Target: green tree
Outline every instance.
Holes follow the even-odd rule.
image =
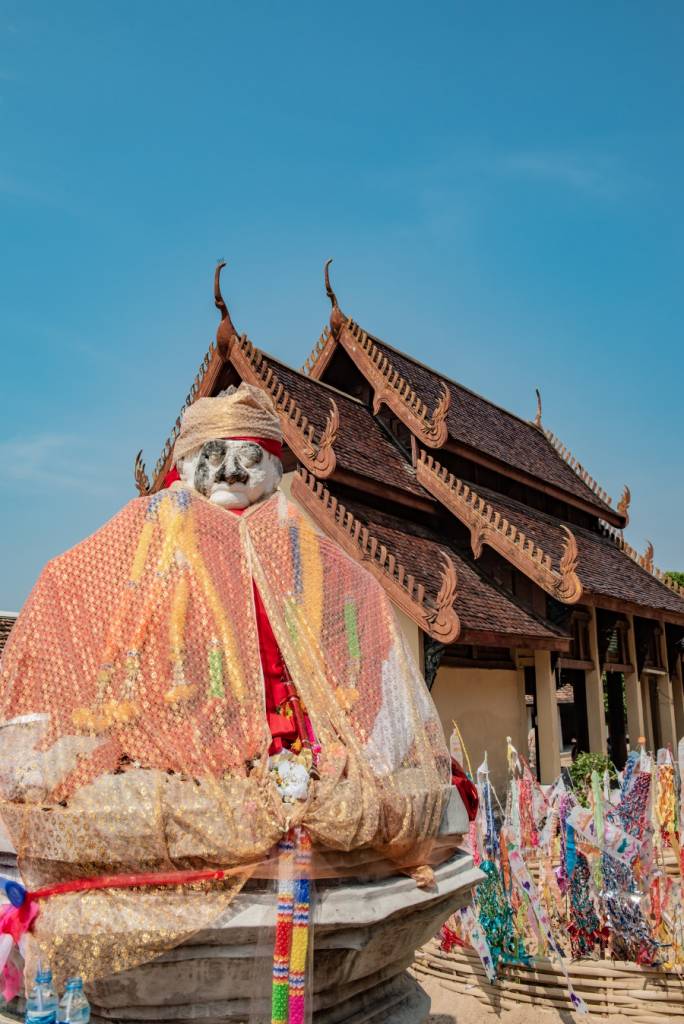
[[[666,571],[665,575],[666,575],[672,580],[677,583],[681,586],[684,586],[684,572],[680,571]]]

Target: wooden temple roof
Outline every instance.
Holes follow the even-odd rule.
[[[538,617],[476,563],[486,544],[555,599],[568,605],[586,599],[599,605],[684,623],[684,592],[652,568],[652,551],[641,557],[627,545],[616,528],[627,523],[628,490],[617,507],[541,423],[541,403],[534,424],[522,420],[364,332],[342,314],[327,281],[333,305],[331,324],[307,362],[308,373],[301,373],[255,347],[245,336],[238,336],[221,297],[216,274],[216,303],[222,314],[216,344],[211,346],[185,403],[216,393],[240,379],[265,388],[272,396],[282,421],[288,469],[300,467],[291,489],[318,524],[379,578],[395,602],[432,637],[444,642],[493,643],[566,650],[568,638],[549,621]],[[467,452],[479,455],[468,463],[503,467],[503,473],[536,489],[542,503],[563,495],[569,500],[561,507],[576,506],[581,527],[491,489],[459,479],[439,463]],[[324,379],[339,346],[371,388],[373,400],[368,404]],[[151,486],[140,457],[136,460],[136,482],[141,493],[159,488],[169,467],[180,416],[158,462]],[[377,413],[384,403],[411,434],[408,446]],[[471,550],[467,548],[463,526],[470,532]]]
[[[423,445],[438,448],[445,447],[546,492],[564,496],[566,500],[599,515],[618,528],[626,526],[626,517],[620,507],[613,509],[611,499],[559,440],[541,425],[541,401],[535,421],[526,421],[368,332],[342,313],[330,284],[326,263],[326,289],[333,306],[329,329],[325,330],[306,362],[305,369],[313,377],[324,380],[338,346],[346,352],[373,389],[375,413],[385,403]]]
[[[414,591],[418,588],[427,595],[427,608],[439,608],[439,596],[445,580],[444,570],[445,556],[451,561],[456,573],[455,601],[453,608],[458,616],[458,632],[449,631],[448,641],[484,645],[508,640],[512,646],[524,646],[566,650],[570,639],[561,630],[527,610],[492,579],[487,577],[458,547],[428,526],[373,507],[338,490],[334,483],[326,482],[326,486],[304,471],[293,483],[293,494],[326,533],[339,542],[358,560],[369,562],[368,545],[363,531],[394,560],[391,567],[395,579],[409,578]],[[439,636],[428,622],[423,628],[432,635]]]
[[[572,531],[577,547],[576,573],[582,585],[582,599],[595,598],[597,604],[606,607],[620,607],[643,615],[655,611],[668,615],[674,620],[684,623],[684,599],[677,585],[658,578],[649,564],[649,554],[640,557],[622,541],[619,535],[605,528],[600,534],[574,525]],[[563,523],[556,518],[484,488],[478,488],[478,494],[495,508],[515,528],[555,559],[560,560],[565,552],[566,536]]]

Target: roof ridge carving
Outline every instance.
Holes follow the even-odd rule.
[[[302,466],[294,476],[292,484],[292,494],[314,518],[319,525],[354,559],[364,564],[382,584],[394,602],[429,635],[443,643],[455,642],[461,632],[460,620],[453,606],[456,597],[457,575],[453,561],[444,550],[440,588],[434,599],[427,599],[424,586],[417,582],[387,546],[383,544],[311,473]]]
[[[417,480],[461,521],[470,529],[472,550],[475,558],[479,558],[485,542],[557,599],[570,605],[579,601],[583,592],[582,584],[576,572],[578,553],[576,538],[568,528],[560,524],[566,535],[563,542],[564,552],[557,569],[553,567],[552,558],[530,538],[506,519],[495,507],[421,448],[418,452],[416,467]]]
[[[276,374],[268,365],[263,353],[244,336],[234,336],[225,346],[225,357],[220,354],[216,341],[211,343],[154,468],[152,482],[148,478],[141,451],[137,454],[134,465],[134,476],[138,493],[144,495],[161,486],[180,428],[182,416],[189,405],[199,398],[208,395],[224,362],[230,362],[253,383],[265,389],[272,397],[280,418],[285,439],[299,460],[317,475],[325,478],[333,473],[336,465],[334,445],[339,427],[339,412],[334,399],[330,398],[330,410],[320,438],[316,442],[314,429],[295,400],[278,379]]]
[[[607,505],[612,508],[612,499],[607,493],[588,472],[584,466],[574,456],[568,447],[564,445],[556,435],[547,428],[542,426],[540,421],[539,425],[542,432],[555,451],[591,491]],[[625,489],[629,494],[629,488]],[[620,507],[616,510],[620,513]],[[625,495],[623,491],[623,500]]]
[[[652,542],[648,540],[645,552],[641,554],[625,540],[623,533],[600,519],[599,523],[602,535],[611,540],[614,545],[643,569],[651,574],[673,592],[684,599],[684,587],[671,578],[668,574],[654,565],[654,547]]]
[[[318,374],[314,372],[316,365],[325,349],[336,342],[327,324],[325,325],[320,335],[313,348],[307,357],[302,367],[301,372],[305,375],[318,380]]]
[[[251,382],[264,388],[271,396],[279,414],[285,438],[301,462],[318,477],[326,478],[334,472],[336,465],[336,456],[333,448],[339,428],[339,411],[334,399],[330,397],[330,409],[320,438],[316,442],[314,428],[296,401],[281,382],[261,351],[249,341],[246,335],[233,339],[229,357],[234,366],[253,378]]]
[[[358,354],[365,367],[364,375],[373,388],[373,413],[377,414],[381,405],[385,403],[402,419],[423,443],[436,448],[444,445],[448,437],[447,417],[451,400],[451,393],[446,384],[442,382],[442,393],[431,413],[427,406],[365,331],[351,317],[346,319],[338,336],[338,340],[345,348]],[[347,331],[353,340],[349,342],[345,335]]]

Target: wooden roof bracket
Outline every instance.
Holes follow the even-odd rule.
[[[315,439],[314,429],[297,403],[280,381],[260,351],[244,335],[238,339],[234,339],[230,354],[230,361],[244,380],[261,388],[271,395],[279,415],[285,440],[300,462],[319,478],[327,478],[334,472],[336,465],[336,455],[333,447],[339,430],[339,414],[336,402],[331,398],[329,411],[324,428],[319,438]]]
[[[293,478],[292,495],[311,515],[324,532],[337,543],[355,560],[363,564],[380,582],[393,602],[430,636],[444,644],[453,642],[460,636],[461,624],[454,607],[457,587],[457,573],[452,559],[444,551],[440,590],[434,598],[426,597],[424,586],[416,581],[388,548],[384,545],[332,495],[323,484],[304,468],[300,468]]]
[[[466,526],[470,529],[472,548],[475,558],[479,557],[485,542],[556,599],[567,604],[577,603],[583,595],[582,584],[576,572],[578,553],[576,540],[572,532],[565,526],[564,552],[557,569],[553,567],[551,557],[466,484],[452,474],[423,449],[419,449],[416,467],[416,475],[419,482]]]
[[[626,542],[622,533],[603,521],[599,521],[602,534],[613,542],[618,549],[624,553],[643,569],[651,574],[669,589],[680,597],[684,598],[684,588],[659,568],[654,565],[654,547],[652,542],[648,541],[644,554],[640,555],[638,551]],[[625,487],[626,492],[630,490]]]

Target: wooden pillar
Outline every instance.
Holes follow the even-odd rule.
[[[643,734],[646,740],[646,747],[650,750],[654,750],[658,746],[657,739],[657,730],[653,720],[651,694],[651,689],[653,685],[652,678],[648,673],[644,672],[640,679],[640,686],[642,699],[644,718],[644,730]]]
[[[675,722],[675,713],[672,680],[670,676],[668,664],[668,656],[665,627],[665,623],[659,623],[660,632],[658,639],[660,646],[661,663],[664,669],[664,673],[656,676],[657,694],[657,708],[659,720],[659,730],[662,747],[670,744],[674,753],[677,749],[677,732]]]
[[[646,727],[641,682],[638,672],[636,646],[634,630],[634,618],[631,614],[627,616],[629,627],[627,633],[627,642],[629,661],[632,667],[632,671],[624,675],[627,712],[627,724],[630,749],[636,749],[640,736],[646,736]]]
[[[535,650],[534,656],[539,744],[539,757],[540,779],[543,784],[553,783],[560,773],[560,738],[555,679],[551,666],[551,656],[548,650]]]
[[[607,754],[607,734],[602,672],[599,660],[596,609],[591,607],[591,618],[588,626],[590,659],[593,663],[593,668],[585,671],[585,679],[589,741],[590,752]]]
[[[670,671],[673,695],[675,720],[675,725],[677,736],[677,742],[684,736],[684,684],[682,658],[680,654],[676,652],[674,662],[670,667]]]
[[[525,669],[516,658],[517,663],[516,680],[516,685],[519,709],[518,740],[516,744],[518,750],[529,760],[530,756],[528,737],[529,730],[528,725],[528,713],[526,700],[525,679]],[[515,658],[515,652],[511,651],[512,657]]]
[[[606,687],[608,710],[608,731],[610,742],[610,756],[617,769],[622,770],[626,762],[628,750],[627,751],[623,691],[623,679],[621,673],[610,672],[606,673]]]

